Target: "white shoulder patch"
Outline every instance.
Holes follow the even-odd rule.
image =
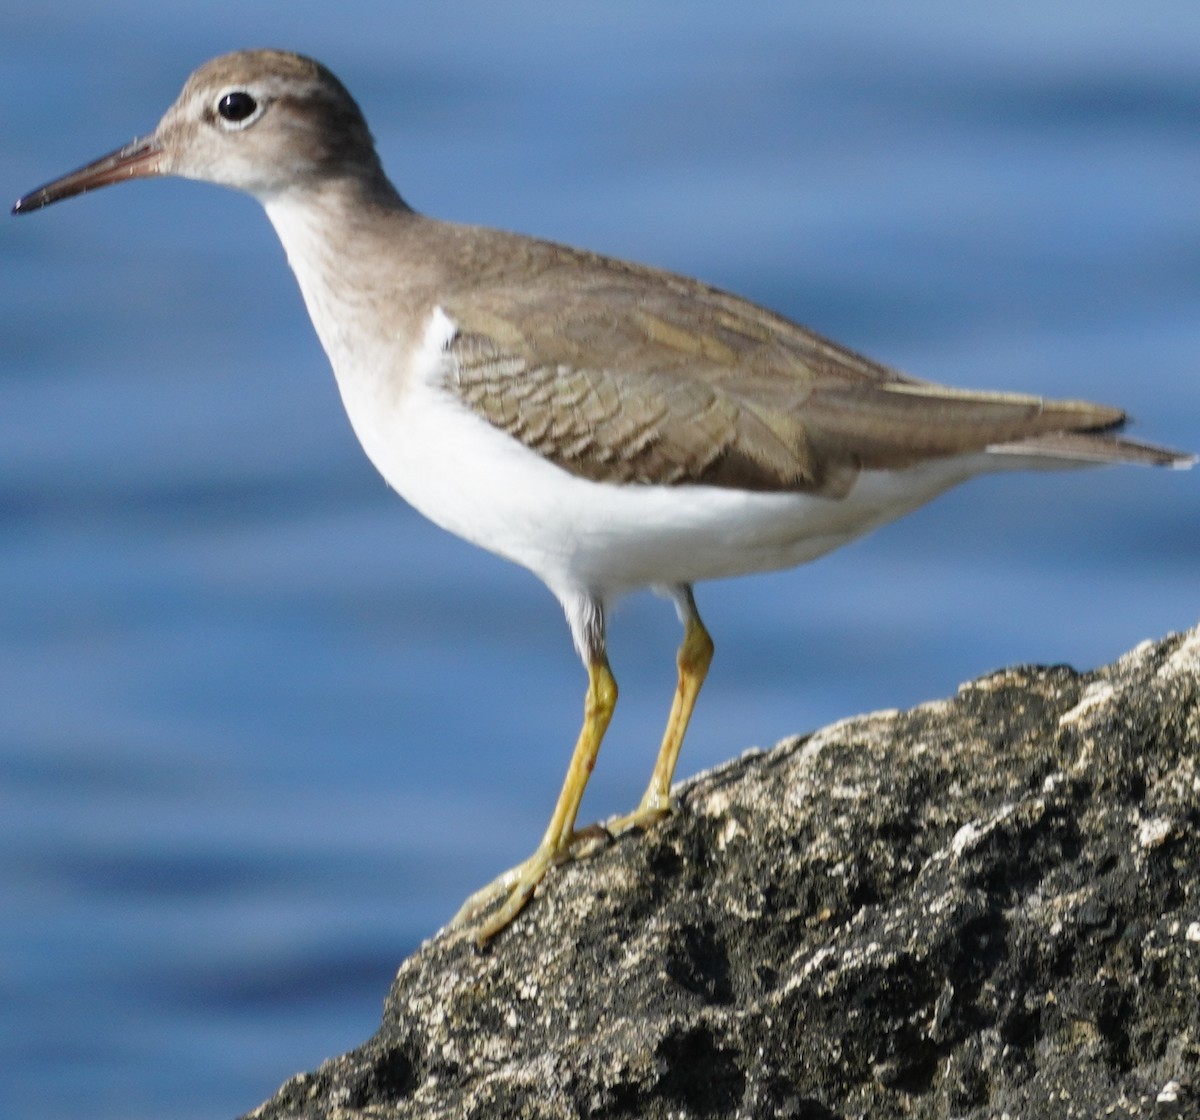
[[[440,305],[434,307],[426,327],[421,348],[428,353],[444,352],[458,332],[458,327]]]

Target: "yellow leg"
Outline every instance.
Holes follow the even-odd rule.
[[[585,701],[584,720],[559,798],[541,843],[531,856],[467,899],[453,920],[454,925],[475,919],[494,900],[508,894],[499,908],[480,928],[476,938],[481,947],[510,923],[528,901],[551,865],[564,859],[568,854],[581,801],[616,703],[617,687],[606,659],[602,656],[588,664],[589,681]]]
[[[643,828],[662,818],[671,810],[670,788],[685,734],[699,693],[708,671],[714,651],[713,641],[688,598],[687,604],[690,609],[685,618],[685,633],[677,654],[678,683],[663,739],[649,784],[637,808],[631,813],[608,822],[608,830],[615,835],[633,828]]]

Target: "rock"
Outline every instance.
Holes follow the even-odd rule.
[[[648,834],[627,836],[554,872],[518,921],[481,954],[467,932],[440,932],[399,968],[379,1032],[360,1048],[288,1083],[251,1116],[259,1120],[290,1118],[737,1118],[932,1117],[947,1118],[1200,1117],[1200,630],[1139,647],[1113,665],[1086,675],[1065,667],[1010,668],[963,686],[952,700],[852,719],[705,773],[680,787],[678,812]]]

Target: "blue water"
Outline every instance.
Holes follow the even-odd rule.
[[[226,1117],[254,1106],[288,1076],[361,1041],[373,1030],[394,968],[477,887],[525,854],[542,832],[576,728],[584,679],[555,603],[533,578],[440,533],[388,492],[358,451],[274,235],[253,201],[199,184],[124,185],[0,227],[0,1114],[26,1120]],[[289,5],[58,2],[9,6],[0,35],[2,186],[11,198],[151,128],[194,64],[235,46],[281,45],[321,56],[361,99],[390,170],[412,204],[442,216],[515,228],[670,267],[740,291],[915,374],[954,383],[1096,398],[1129,407],[1144,437],[1200,449],[1200,11],[1192,1],[989,6],[950,3],[441,3]],[[1200,475],[1131,470],[985,479],[807,570],[700,588],[718,656],[680,767],[684,774],[848,714],[944,696],[973,675],[1017,660],[1097,666],[1141,640],[1196,621]],[[677,628],[669,605],[646,595],[617,614],[610,638],[623,700],[584,808],[590,818],[628,808],[642,790],[670,695]]]

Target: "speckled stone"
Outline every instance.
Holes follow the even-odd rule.
[[[950,700],[852,719],[702,774],[679,789],[680,812],[647,835],[626,837],[552,873],[527,911],[482,954],[467,932],[440,932],[399,968],[379,1032],[359,1049],[293,1079],[252,1118],[363,1118],[663,1118],[1064,1118],[1200,1117],[1200,630],[1141,646],[1097,673],[1023,665],[968,683]]]

